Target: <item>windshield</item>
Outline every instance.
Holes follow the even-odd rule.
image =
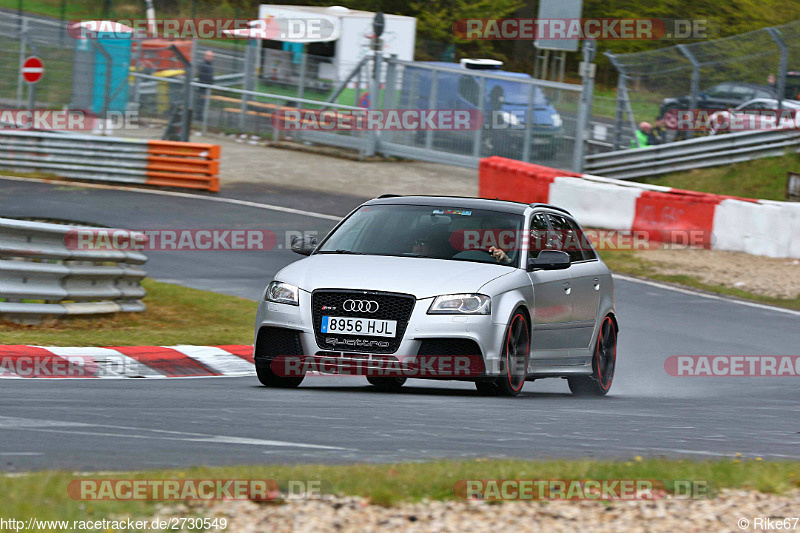
[[[437,259],[476,262],[517,266],[519,248],[515,238],[522,232],[523,216],[494,211],[459,208],[456,204],[436,206],[398,205],[383,205],[363,206],[342,223],[326,240],[315,253],[332,253],[433,258]],[[503,249],[503,254],[489,253],[492,247]]]

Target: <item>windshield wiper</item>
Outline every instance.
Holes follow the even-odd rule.
[[[324,250],[317,253],[324,254],[342,254],[361,255],[365,255],[361,252],[359,252],[351,250],[342,249],[339,249],[335,250]]]

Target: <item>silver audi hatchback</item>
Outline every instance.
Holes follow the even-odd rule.
[[[554,206],[472,198],[386,195],[364,203],[348,215],[318,244],[314,238],[295,239],[292,250],[307,257],[283,268],[265,289],[257,311],[254,356],[259,381],[269,387],[297,387],[308,373],[323,375],[357,374],[366,376],[370,383],[383,390],[398,389],[410,378],[472,380],[480,393],[517,396],[526,381],[551,377],[566,378],[573,394],[605,396],[613,383],[618,329],[614,303],[614,289],[611,274],[569,212]]]

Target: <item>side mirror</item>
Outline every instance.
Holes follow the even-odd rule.
[[[307,256],[313,252],[317,245],[317,239],[313,236],[306,235],[301,237],[294,237],[291,242],[291,250],[296,253]]]
[[[539,253],[537,258],[528,260],[527,270],[530,271],[537,269],[548,270],[560,270],[569,268],[571,261],[568,253],[563,251],[551,250],[544,250]]]

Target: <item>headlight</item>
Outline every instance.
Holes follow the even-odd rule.
[[[269,284],[264,298],[268,301],[292,305],[299,305],[298,296],[299,289],[296,286],[281,282],[274,281]]]
[[[563,125],[563,121],[558,113],[555,113],[551,115],[552,126],[555,128],[559,128]]]
[[[449,294],[436,297],[428,310],[428,314],[471,314],[488,315],[491,311],[491,298],[487,296],[479,294]]]

